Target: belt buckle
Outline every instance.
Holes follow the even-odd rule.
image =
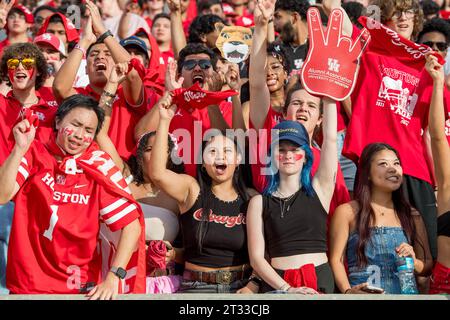
[[[232,272],[228,271],[218,271],[216,281],[219,284],[230,284],[232,281]]]

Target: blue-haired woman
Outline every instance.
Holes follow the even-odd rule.
[[[247,215],[248,246],[251,265],[261,278],[259,292],[279,291],[305,294],[334,293],[334,281],[327,257],[327,241],[326,222],[330,204],[334,189],[338,161],[336,141],[337,131],[336,108],[333,101],[324,98],[324,111],[323,126],[324,140],[321,153],[321,161],[315,176],[311,179],[311,170],[313,159],[308,133],[303,125],[296,121],[284,121],[274,127],[278,132],[278,137],[274,139],[270,149],[271,158],[270,165],[272,174],[268,177],[269,182],[264,194],[253,197],[250,202]]]

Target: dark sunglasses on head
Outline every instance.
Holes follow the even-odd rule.
[[[436,48],[440,51],[445,51],[447,48],[448,47],[447,43],[443,42],[439,42],[427,41],[422,43],[432,48],[436,45]]]
[[[29,70],[35,67],[36,63],[34,58],[24,58],[20,59],[14,58],[12,58],[7,60],[7,65],[8,69],[15,69],[19,66],[20,62],[24,68],[28,70]]]
[[[197,64],[198,65],[199,65],[201,69],[205,70],[210,68],[212,65],[210,60],[203,59],[201,60],[188,60],[184,61],[183,66],[186,70],[193,70]]]

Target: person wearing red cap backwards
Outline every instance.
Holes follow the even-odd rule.
[[[83,93],[99,99],[103,92],[114,63],[127,62],[131,60],[131,56],[118,42],[104,26],[97,7],[90,0],[86,1],[89,18],[85,28],[83,37],[71,53],[55,77],[53,85],[53,90],[56,100],[60,101],[76,93]],[[128,160],[135,146],[134,135],[134,127],[138,120],[147,112],[148,106],[147,101],[148,97],[138,72],[134,69],[127,75],[127,79],[123,82],[112,107],[112,119],[109,134],[123,160]],[[89,79],[89,85],[84,88],[73,88],[72,84],[84,54],[86,54],[87,65],[86,69]]]
[[[52,89],[53,84],[55,75],[58,72],[65,60],[67,55],[64,44],[59,38],[52,34],[48,33],[43,34],[38,36],[34,39],[34,42],[40,49],[42,51],[47,63],[48,76],[43,85],[39,90],[39,92],[44,100],[51,106],[57,108],[58,106],[57,102],[54,97]]]
[[[20,4],[15,5],[11,9],[11,3],[8,5],[10,9],[7,15],[7,22],[5,26],[7,38],[0,43],[0,55],[1,55],[5,47],[15,43],[29,42],[33,41],[28,37],[27,32],[31,27],[34,21],[32,13],[24,6]],[[11,2],[14,3],[14,1]]]

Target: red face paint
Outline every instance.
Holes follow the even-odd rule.
[[[303,154],[295,154],[294,157],[296,161],[302,160],[304,158]]]
[[[299,161],[303,159],[304,157],[304,155],[302,154],[295,153],[293,154],[295,161]],[[287,156],[287,152],[283,153],[280,153],[278,156],[278,160],[280,161],[284,160]]]
[[[27,73],[30,79],[33,77],[35,70],[35,68],[33,68],[29,70],[25,70]]]
[[[14,69],[8,69],[8,76],[11,83],[14,83],[14,79],[15,71]]]
[[[73,135],[74,131],[74,129],[66,127],[65,128],[61,128],[60,131],[63,134],[67,136],[69,136]]]
[[[90,144],[92,143],[93,139],[93,137],[89,135],[90,136],[85,135],[83,138],[83,143]]]

